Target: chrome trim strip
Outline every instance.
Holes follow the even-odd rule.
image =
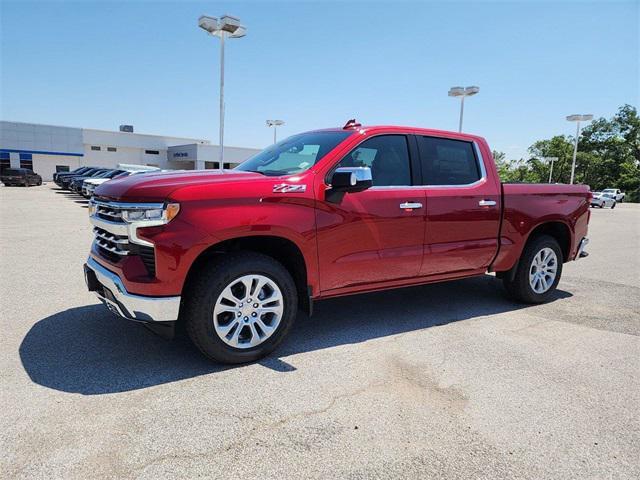
[[[166,205],[163,203],[137,203],[115,202],[106,202],[98,200],[93,200],[93,203],[109,208],[132,209],[163,209]]]
[[[119,236],[128,236],[129,231],[128,224],[120,222],[112,222],[98,217],[94,215],[89,217],[91,224],[95,226],[112,234]]]
[[[113,243],[120,244],[125,244],[125,245],[129,243],[128,239],[120,239],[116,238],[116,235],[111,234],[111,238],[103,233],[100,232],[98,227],[94,227],[93,231],[95,236],[97,237]]]
[[[95,292],[98,297],[110,310],[127,319],[137,321],[152,322],[175,321],[178,317],[181,296],[161,297],[153,297],[137,295],[128,293],[118,275],[105,268],[90,256],[86,264],[95,274],[99,282],[105,287],[110,290],[117,302],[106,298]]]
[[[99,240],[101,239],[96,238],[94,241],[99,247],[121,256],[125,256],[129,255],[129,252],[125,250],[120,250],[110,246],[103,241]]]

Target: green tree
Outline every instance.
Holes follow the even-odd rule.
[[[583,130],[579,143],[579,151],[584,153],[581,158],[588,164],[584,170],[588,182],[594,189],[613,188],[620,188],[627,192],[629,201],[640,201],[639,195],[640,181],[640,119],[636,108],[629,105],[623,105],[611,120],[600,118],[594,121]]]
[[[619,188],[627,193],[627,201],[640,202],[640,118],[635,107],[624,104],[610,120],[603,118],[596,119],[584,128],[579,139],[576,160],[575,179],[576,183],[588,184],[592,190],[600,190],[606,188]],[[568,183],[570,179],[575,137],[558,135],[550,139],[540,140],[529,147],[528,151],[531,156],[528,160],[509,160],[503,152],[495,151],[493,153],[501,180],[507,182],[546,183],[549,178],[550,162],[545,158],[557,156],[553,169],[552,182]]]
[[[573,138],[563,135],[559,135],[551,138],[552,139],[538,141],[529,147],[528,151],[532,157],[529,162],[536,182],[542,183],[548,181],[550,165],[549,161],[545,160],[545,157],[555,157],[559,159],[554,162],[552,182],[557,183],[568,183],[570,179],[571,167],[573,152]]]

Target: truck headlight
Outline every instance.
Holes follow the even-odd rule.
[[[180,205],[177,203],[166,204],[163,208],[145,208],[123,209],[122,212],[122,218],[127,222],[131,223],[136,222],[136,223],[141,222],[168,223],[177,215],[180,209]]]

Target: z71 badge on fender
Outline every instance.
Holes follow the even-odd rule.
[[[273,190],[274,193],[304,193],[306,190],[306,185],[290,184],[283,183],[281,184],[274,185]]]

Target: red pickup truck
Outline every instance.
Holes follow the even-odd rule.
[[[171,336],[176,322],[185,322],[189,337],[206,356],[219,362],[236,363],[256,360],[272,351],[284,338],[301,308],[311,314],[313,301],[344,295],[476,276],[495,271],[510,295],[521,302],[536,303],[549,299],[559,282],[564,263],[586,255],[590,195],[588,185],[501,184],[489,147],[483,138],[472,135],[408,127],[384,126],[363,127],[352,121],[344,127],[297,134],[265,149],[233,170],[154,173],[111,180],[97,187],[89,210],[95,238],[84,272],[88,286],[112,311],[125,318],[143,322]]]

